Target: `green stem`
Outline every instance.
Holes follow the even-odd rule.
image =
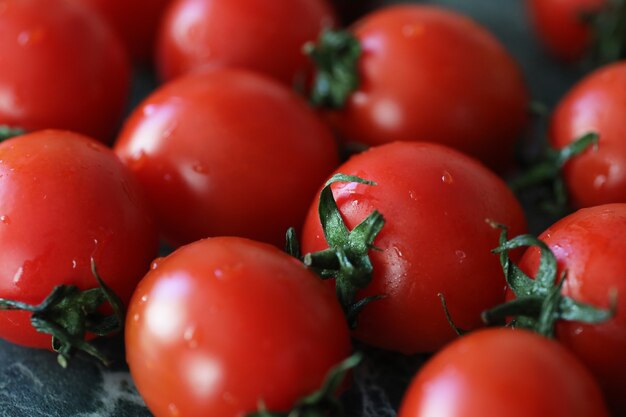
[[[26,133],[24,129],[12,127],[4,125],[0,125],[0,142],[4,141],[13,137],[22,135]]]

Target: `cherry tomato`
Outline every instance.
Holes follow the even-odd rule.
[[[108,27],[89,10],[68,0],[0,0],[0,97],[0,124],[32,130],[51,128],[67,129],[90,135],[102,141],[110,140],[115,131],[127,98],[129,79],[129,64],[122,45]]]
[[[550,141],[555,148],[562,148],[586,133],[592,131],[599,134],[598,150],[589,149],[585,153],[570,160],[564,168],[564,175],[572,205],[576,207],[586,207],[608,203],[626,202],[626,126],[623,121],[626,116],[626,62],[621,62],[598,69],[574,86],[558,105],[553,115],[550,130]]]
[[[110,150],[92,139],[71,132],[46,130],[7,140],[0,145],[0,297],[36,305],[43,301],[57,285],[74,285],[82,289],[99,287],[91,271],[89,259],[93,258],[104,281],[124,302],[128,302],[137,283],[146,271],[157,250],[157,234],[139,187],[129,171]],[[50,336],[36,331],[31,327],[30,314],[22,311],[1,311],[0,316],[0,337],[16,343],[32,347],[49,348],[51,344]]]
[[[235,237],[219,237],[202,240],[181,248],[166,258],[156,263],[137,288],[128,311],[126,327],[127,362],[139,391],[156,417],[175,415],[237,417],[256,410],[262,401],[269,410],[288,411],[299,398],[318,389],[330,368],[348,356],[350,349],[349,333],[340,307],[331,291],[296,259],[269,245]]]
[[[528,5],[530,16],[539,38],[549,51],[557,57],[566,61],[573,61],[581,59],[591,45],[592,37],[592,30],[589,23],[585,21],[585,14],[590,15],[599,11],[607,5],[607,0],[528,0]]]
[[[589,372],[571,354],[554,342],[524,330],[513,330],[500,328],[479,331],[460,338],[433,357],[418,373],[405,394],[398,417],[473,417],[496,416],[519,417],[609,417],[597,384]]]
[[[127,122],[114,149],[133,171],[145,189],[156,211],[164,236],[175,245],[186,243],[208,236],[233,235],[248,237],[282,246],[287,227],[301,225],[319,184],[338,164],[336,145],[330,131],[304,101],[282,85],[266,77],[240,70],[225,69],[205,74],[190,75],[163,86],[140,105]]]
[[[623,354],[626,350],[626,296],[626,259],[624,255],[626,248],[626,242],[623,237],[626,232],[626,204],[610,204],[581,210],[559,221],[539,236],[552,250],[557,259],[560,273],[566,272],[562,293],[578,301],[602,308],[608,308],[611,292],[615,291],[618,296],[618,303],[615,317],[603,324],[587,324],[561,321],[557,323],[556,332],[557,338],[585,363],[603,387],[608,402],[612,405],[615,415],[624,415],[626,411],[626,386],[622,383],[626,368],[626,360]],[[520,267],[532,277],[535,276],[539,263],[539,250],[531,247],[520,261]]]
[[[226,66],[243,67],[270,75],[290,86],[303,83],[312,70],[312,65],[302,51],[303,44],[315,39],[322,28],[334,25],[334,14],[326,0],[299,0],[279,1],[257,0],[177,0],[168,11],[161,30],[158,51],[158,65],[162,79],[168,80],[192,71],[209,67]]]
[[[377,10],[354,24],[353,31],[363,50],[357,68],[361,85],[349,97],[343,109],[330,114],[331,121],[348,141],[376,145],[401,140],[437,142],[463,151],[498,169],[510,166],[513,145],[527,122],[528,94],[519,68],[504,48],[489,32],[467,17],[443,8],[421,5],[399,5]]]
[[[149,62],[153,56],[157,31],[164,13],[171,0],[72,0],[87,5],[99,13],[115,30],[125,43],[127,49],[132,57],[139,62]]]
[[[375,209],[384,215],[386,223],[373,242],[373,246],[379,249],[369,251],[374,275],[366,290],[360,292],[360,297],[382,295],[386,297],[369,303],[359,315],[354,337],[372,345],[409,354],[435,351],[455,336],[446,319],[438,293],[445,296],[453,320],[459,327],[467,329],[481,326],[481,311],[504,300],[505,286],[497,256],[490,252],[498,243],[498,231],[487,224],[486,220],[506,223],[518,231],[525,229],[525,220],[521,207],[513,195],[498,177],[476,161],[454,150],[435,144],[408,142],[398,142],[371,149],[353,157],[336,171],[372,181],[377,185],[343,183],[333,184],[333,194],[346,225],[351,230]],[[320,223],[316,202],[310,211],[303,229],[302,253],[316,252],[328,247]]]

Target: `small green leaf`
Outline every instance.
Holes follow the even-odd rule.
[[[304,51],[314,63],[317,68],[310,100],[313,106],[335,109],[342,108],[349,97],[360,86],[360,79],[358,71],[358,63],[362,52],[360,43],[356,37],[347,31],[337,31],[326,29],[321,34],[317,44],[307,43],[304,47]]]

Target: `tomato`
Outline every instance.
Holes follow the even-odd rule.
[[[338,183],[332,186],[333,194],[345,223],[351,230],[375,209],[384,215],[385,223],[372,245],[380,250],[369,251],[374,273],[367,289],[359,292],[359,298],[380,295],[385,297],[370,303],[360,312],[354,337],[375,346],[408,354],[435,351],[455,336],[445,317],[439,293],[445,296],[452,318],[459,327],[470,329],[481,325],[481,311],[504,300],[504,283],[497,256],[489,251],[498,244],[498,231],[487,224],[486,219],[509,224],[513,230],[525,230],[525,220],[521,207],[513,195],[498,177],[476,161],[454,150],[434,144],[410,142],[398,142],[371,149],[353,157],[336,171],[372,181],[377,185]],[[316,252],[328,247],[321,226],[316,202],[311,208],[302,232],[302,253]]]
[[[237,417],[256,410],[262,401],[269,410],[288,411],[297,399],[318,389],[329,369],[347,356],[350,351],[349,333],[342,312],[331,291],[298,261],[274,247],[242,238],[220,237],[202,240],[183,247],[156,263],[137,288],[128,311],[126,327],[127,362],[139,391],[156,417],[175,415]]]
[[[527,120],[528,94],[519,68],[503,47],[489,32],[467,17],[440,7],[421,5],[399,5],[381,9],[366,16],[353,26],[352,31],[362,50],[356,70],[360,80],[360,86],[351,93],[343,107],[329,114],[330,121],[349,142],[377,145],[394,141],[428,141],[440,143],[463,151],[498,169],[510,166],[513,147]]]
[[[120,36],[124,42],[131,56],[139,62],[148,62],[152,59],[156,36],[161,20],[166,9],[173,0],[72,0],[78,3],[82,3],[92,8],[102,16]]]
[[[607,0],[529,0],[527,3],[530,16],[538,36],[542,42],[552,54],[565,61],[573,61],[581,59],[591,46],[592,38],[592,29],[589,23],[585,21],[585,14],[589,15],[601,11],[607,4]]]
[[[89,138],[63,131],[46,130],[10,139],[0,144],[0,298],[35,304],[42,302],[57,285],[74,285],[82,289],[98,287],[98,283],[92,274],[90,264],[93,258],[102,279],[124,302],[128,302],[137,283],[147,269],[157,250],[157,234],[139,187],[128,170],[109,149]],[[0,311],[0,337],[25,346],[49,348],[51,344],[50,335],[36,332],[30,325],[30,314],[22,311]]]
[[[285,232],[289,226],[299,227],[320,183],[338,164],[336,145],[330,131],[302,99],[274,80],[246,71],[226,69],[205,74],[191,75],[172,82],[157,90],[138,107],[127,122],[115,146],[116,152],[128,165],[144,187],[156,211],[163,234],[173,245],[184,244],[207,236],[234,235],[266,241],[283,247]]]
[[[622,354],[626,349],[626,297],[626,260],[623,255],[626,250],[626,243],[623,237],[626,232],[626,204],[611,204],[580,210],[556,223],[538,237],[550,247],[556,257],[560,273],[566,272],[566,277],[561,292],[577,301],[604,308],[608,307],[611,292],[616,292],[618,296],[616,315],[609,321],[599,324],[558,321],[556,328],[556,337],[587,365],[603,387],[607,399],[616,415],[624,415],[626,411],[626,387],[622,384],[623,376],[626,372],[626,360]],[[520,262],[520,267],[533,278],[535,276],[539,263],[539,252],[537,248],[530,248]]]
[[[209,67],[226,66],[246,68],[272,76],[288,85],[301,84],[312,71],[312,66],[301,50],[304,43],[315,39],[322,27],[333,26],[334,15],[327,0],[300,0],[278,1],[256,0],[177,0],[167,13],[161,30],[158,48],[158,66],[162,79],[168,80],[192,71]]]
[[[556,148],[562,148],[589,131],[593,131],[599,134],[598,150],[590,149],[583,154],[569,161],[565,166],[563,172],[569,193],[572,206],[580,208],[609,203],[626,202],[626,127],[623,122],[626,112],[626,62],[620,62],[599,69],[589,75],[572,88],[558,105],[552,117],[549,135],[552,146]]]
[[[420,370],[405,394],[398,417],[473,417],[496,416],[519,417],[609,417],[597,384],[587,370],[571,354],[554,342],[524,330],[513,330],[500,328],[480,331],[462,337],[439,352]]]
[[[51,128],[67,129],[90,135],[102,141],[110,140],[116,128],[127,98],[129,79],[129,64],[122,45],[107,26],[90,11],[67,0],[0,0],[0,97],[0,124],[32,130]]]

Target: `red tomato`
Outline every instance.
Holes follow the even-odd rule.
[[[509,166],[514,145],[527,121],[528,94],[518,66],[493,35],[467,17],[443,8],[421,5],[402,5],[379,9],[355,24],[353,31],[363,51],[358,63],[358,70],[361,81],[359,88],[350,95],[344,109],[330,114],[331,120],[345,138],[349,141],[375,145],[401,140],[436,142],[459,149],[498,169]]]
[[[103,280],[124,302],[128,301],[137,283],[147,269],[157,250],[157,237],[154,225],[147,213],[147,207],[137,184],[128,170],[109,149],[91,139],[69,132],[47,130],[11,139],[0,144],[0,297],[38,305],[58,284],[74,285],[82,289],[99,287],[89,267],[92,256]],[[38,333],[31,327],[28,312],[2,311],[0,315],[0,337],[16,343],[32,347],[49,348],[51,344],[49,335]]]
[[[323,27],[332,26],[335,18],[327,0],[291,0],[287,1],[249,0],[178,0],[168,11],[161,30],[158,51],[158,61],[161,78],[168,80],[192,71],[209,67],[226,66],[243,67],[270,75],[291,86],[295,83],[302,83],[312,71],[312,65],[302,51],[303,44],[315,39]]]
[[[573,61],[581,59],[591,45],[592,33],[590,25],[584,21],[584,15],[598,12],[607,5],[607,0],[529,0],[528,4],[530,16],[534,24],[537,35],[550,52],[562,60]]]
[[[585,207],[609,203],[626,202],[626,125],[624,121],[626,117],[626,62],[621,62],[598,69],[578,83],[561,101],[553,114],[550,131],[551,144],[556,148],[562,148],[589,131],[593,131],[599,133],[599,145],[596,151],[590,149],[583,154],[569,161],[564,168],[564,175],[572,205],[576,207]]]
[[[166,8],[173,0],[72,0],[87,5],[97,11],[116,31],[120,35],[132,57],[136,60],[142,62],[147,62],[152,60],[157,31]]]
[[[418,373],[406,393],[398,417],[477,417],[494,416],[521,417],[609,417],[601,393],[592,376],[571,354],[554,342],[524,330],[513,330],[501,328],[479,331],[460,338],[433,357]]]
[[[0,125],[7,125],[32,130],[51,128],[67,129],[87,134],[103,141],[111,139],[123,111],[127,96],[129,80],[129,64],[122,45],[107,26],[90,11],[67,0],[0,0],[0,101]]]
[[[409,142],[399,142],[370,149],[354,157],[336,170],[342,173],[373,181],[378,185],[343,183],[333,185],[333,193],[348,229],[352,229],[376,208],[384,216],[386,223],[372,244],[381,250],[370,251],[373,268],[372,282],[359,296],[386,295],[367,305],[359,316],[355,337],[371,345],[408,354],[435,351],[455,336],[445,317],[438,292],[445,296],[453,319],[459,327],[470,329],[481,325],[481,311],[504,300],[504,281],[497,256],[489,251],[498,245],[498,231],[487,224],[486,219],[507,224],[516,231],[525,230],[525,220],[521,207],[513,195],[499,178],[476,161],[454,150],[433,144]],[[311,209],[303,230],[302,245],[303,253],[319,251],[328,247],[321,228],[316,202]]]
[[[617,291],[618,301],[616,316],[607,322],[593,325],[574,322],[557,322],[556,337],[579,357],[597,378],[604,390],[608,401],[612,406],[616,416],[626,414],[626,386],[622,383],[626,370],[626,304],[626,259],[623,255],[626,251],[626,204],[613,204],[583,209],[561,220],[546,230],[539,238],[550,247],[557,259],[560,273],[566,271],[567,273],[562,292],[575,300],[604,308],[608,307],[611,291]],[[535,247],[525,253],[519,266],[533,278],[536,273],[539,262],[539,252]]]
[[[181,248],[160,262],[153,264],[153,268],[139,285],[130,304],[126,326],[127,361],[138,390],[155,416],[202,416],[238,417],[256,410],[261,401],[271,410],[288,411],[299,398],[318,389],[330,368],[348,356],[351,348],[348,330],[340,307],[331,291],[298,261],[272,246],[240,238],[220,237],[199,241]]]
[[[319,185],[338,163],[336,145],[330,131],[302,99],[280,84],[268,78],[248,72],[227,69],[205,74],[192,75],[163,86],[139,106],[127,122],[115,147],[116,152],[130,167],[146,190],[155,209],[164,235],[173,244],[187,243],[207,236],[236,235],[283,245],[285,232],[289,226],[300,226]]]

